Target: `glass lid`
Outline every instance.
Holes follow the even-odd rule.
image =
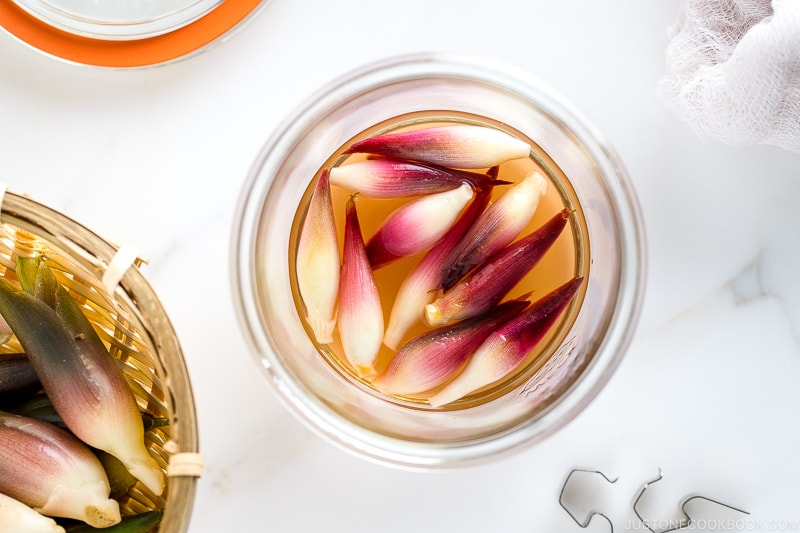
[[[12,0],[21,8],[33,16],[58,29],[77,35],[99,39],[121,40],[146,38],[170,32],[189,24],[218,6],[224,0]]]
[[[19,40],[44,54],[73,63],[92,66],[116,68],[136,68],[163,64],[187,57],[208,47],[211,43],[220,41],[261,10],[268,0],[0,0],[0,28]]]

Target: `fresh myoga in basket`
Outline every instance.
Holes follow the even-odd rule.
[[[165,473],[148,451],[144,438],[145,424],[136,399],[122,371],[78,303],[60,283],[42,257],[18,257],[16,264],[16,282],[0,278],[0,311],[4,342],[16,341],[22,349],[19,353],[0,355],[0,530],[20,532],[51,531],[81,531],[82,525],[105,528],[124,522],[137,528],[125,531],[150,531],[158,521],[160,512],[154,511],[122,518],[119,502],[113,497],[138,480],[153,495],[161,495],[165,488]]]

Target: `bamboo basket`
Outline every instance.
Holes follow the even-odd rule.
[[[15,265],[17,257],[41,255],[59,280],[79,303],[112,354],[119,362],[143,413],[168,422],[148,430],[144,436],[148,450],[161,466],[167,477],[166,489],[161,496],[155,496],[138,482],[119,500],[122,514],[135,514],[150,510],[163,510],[161,523],[154,531],[161,533],[182,533],[188,530],[202,459],[198,451],[198,431],[192,390],[180,345],[166,313],[153,290],[137,268],[143,261],[127,249],[116,246],[70,218],[27,197],[0,189],[0,276],[16,281]],[[12,341],[1,349],[10,352],[17,348]]]

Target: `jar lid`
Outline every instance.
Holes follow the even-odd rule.
[[[196,52],[230,31],[267,1],[265,0],[161,0],[157,3],[138,0],[92,1],[58,0],[0,0],[0,26],[17,39],[48,55],[76,63],[94,66],[121,68],[149,66],[169,62]]]

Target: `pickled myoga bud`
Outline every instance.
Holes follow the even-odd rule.
[[[538,171],[533,171],[522,180],[507,189],[502,196],[492,203],[464,236],[446,261],[446,270],[441,288],[448,290],[473,268],[501,250],[515,239],[529,223],[537,209],[541,197],[546,193],[547,181]]]
[[[486,173],[470,172],[411,161],[379,158],[349,163],[331,168],[329,172],[331,185],[338,186],[365,197],[384,199],[391,198],[404,198],[438,193],[458,188],[465,182],[470,184],[474,189],[478,190],[505,183],[497,181]]]
[[[409,395],[421,393],[439,386],[461,369],[469,356],[493,331],[527,306],[527,302],[514,300],[500,305],[487,314],[433,330],[410,341],[402,347],[392,360],[384,373],[372,383],[377,389],[386,394]]]
[[[530,156],[531,145],[497,129],[481,126],[465,124],[455,124],[377,135],[357,142],[347,149],[345,153],[367,153],[402,159],[406,159],[461,169],[477,169],[488,168],[515,159]]]
[[[364,378],[372,378],[376,373],[375,364],[382,342],[384,330],[384,321],[380,298],[366,251],[354,199],[351,195],[347,203],[344,241],[339,293],[340,297],[338,324],[340,336],[345,356],[357,373]]]
[[[570,212],[564,209],[535,231],[503,249],[474,270],[447,292],[425,307],[425,320],[429,325],[437,326],[479,315],[489,310],[502,300],[543,257],[555,242],[565,226]]]
[[[428,249],[441,239],[453,225],[461,212],[473,196],[473,189],[468,183],[464,183],[456,189],[426,196],[410,201],[392,212],[366,244],[366,252],[373,269],[379,268],[395,260],[420,253]]]
[[[437,407],[448,404],[484,387],[502,379],[518,368],[528,355],[556,322],[576,293],[584,279],[578,277],[557,288],[532,304],[525,310],[489,335],[471,357],[464,370],[438,392],[429,398],[430,406]]]
[[[389,320],[384,337],[384,344],[395,351],[403,337],[411,326],[422,319],[425,305],[434,300],[437,288],[441,285],[444,261],[461,238],[487,206],[490,198],[490,190],[483,189],[478,191],[468,206],[462,213],[457,221],[439,242],[431,248],[404,280],[399,289],[392,307]]]
[[[296,264],[296,272],[299,292],[305,307],[306,319],[313,332],[318,343],[325,344],[332,342],[336,321],[336,309],[339,286],[340,258],[332,204],[328,172],[324,170],[316,183],[299,237]]]

